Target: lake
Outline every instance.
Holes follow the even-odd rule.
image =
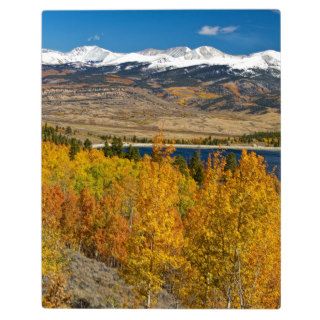
[[[275,171],[279,179],[280,178],[281,158],[281,151],[261,150],[254,150],[257,154],[262,156],[265,158],[267,165],[267,169],[270,173],[275,167]],[[188,163],[195,151],[199,151],[202,160],[205,161],[208,159],[209,154],[213,152],[219,150],[215,148],[209,149],[187,148],[177,148],[173,155],[174,156],[179,155],[183,156]],[[239,161],[242,151],[237,149],[229,149],[223,151],[223,155],[227,155],[229,153],[234,153]],[[152,151],[152,147],[138,147],[139,151],[142,156],[146,154],[150,155]],[[252,151],[247,151],[250,152]]]

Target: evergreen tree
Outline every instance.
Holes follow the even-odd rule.
[[[198,151],[196,151],[191,158],[189,167],[191,175],[196,182],[200,185],[202,185],[204,180],[204,167],[200,157],[200,152]]]
[[[119,137],[113,137],[111,145],[111,149],[113,156],[115,156],[122,157],[123,153],[122,147],[123,149],[123,144],[121,138]]]
[[[112,157],[113,155],[113,153],[111,147],[106,139],[105,144],[105,145],[103,149],[103,150],[105,157]]]
[[[135,147],[132,147],[132,145],[129,145],[129,147],[126,153],[125,158],[126,158],[130,160],[139,161],[141,158],[141,156],[139,152],[139,149]]]
[[[225,170],[229,170],[233,172],[237,166],[237,162],[236,155],[233,153],[228,153],[226,157],[226,161]]]
[[[70,148],[69,155],[71,160],[74,160],[75,156],[80,150],[80,145],[79,141],[74,138],[73,137],[70,141]]]
[[[66,129],[65,133],[68,135],[71,135],[72,134],[72,130],[70,126],[69,125]]]
[[[88,150],[92,149],[92,142],[87,138],[84,142],[84,148]]]
[[[174,159],[174,160],[173,164],[178,168],[180,172],[186,176],[190,174],[189,173],[187,163],[184,157],[180,155],[177,155]]]

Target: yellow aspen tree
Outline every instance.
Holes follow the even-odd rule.
[[[235,279],[234,301],[235,307],[246,308],[276,308],[280,306],[280,205],[279,182],[277,178],[272,174],[267,173],[266,166],[263,157],[257,155],[253,152],[248,153],[244,150],[238,166],[235,171],[232,179],[229,180],[227,184],[231,194],[230,199],[232,210],[237,217],[237,229],[240,235],[240,239],[235,249],[234,266],[234,271],[238,273]]]
[[[123,268],[121,273],[129,284],[133,285],[136,291],[143,300],[146,307],[149,308],[155,304],[158,293],[164,284],[165,275],[173,269],[179,268],[181,262],[180,258],[180,254],[183,243],[183,236],[180,218],[176,207],[179,200],[179,192],[177,182],[180,173],[172,167],[168,161],[164,160],[161,164],[152,161],[147,156],[142,163],[139,179],[139,191],[133,219],[133,223],[127,246],[128,254],[127,260]]]
[[[229,194],[224,181],[229,178],[230,173],[224,171],[225,159],[219,159],[219,155],[216,154],[213,168],[209,157],[204,183],[197,196],[196,204],[190,211],[185,220],[186,238],[185,254],[193,269],[194,267],[192,281],[187,282],[184,291],[189,291],[193,297],[185,299],[185,303],[192,307],[213,308],[226,307],[226,297],[228,293],[228,289],[229,277],[228,268],[230,261],[229,257],[233,238],[238,238],[234,226],[235,219],[232,214],[229,199]]]
[[[275,308],[279,306],[280,240],[280,202],[277,178],[267,173],[265,164],[262,157],[244,151],[238,167],[232,172],[224,170],[225,160],[219,160],[217,154],[212,168],[210,160],[207,167],[205,182],[199,192],[196,205],[188,214],[185,222],[186,230],[186,245],[185,254],[194,269],[194,279],[195,283],[189,282],[189,286],[193,292],[193,299],[187,296],[186,304],[192,307],[239,308]]]
[[[56,145],[51,142],[42,142],[42,183],[49,185],[60,185],[63,190],[67,188],[71,182],[70,180],[71,174],[71,162],[68,154],[69,150],[67,146],[60,145]]]

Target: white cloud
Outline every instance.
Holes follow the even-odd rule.
[[[239,28],[236,26],[228,26],[220,29],[220,33],[231,33],[237,30]]]
[[[99,41],[101,38],[101,36],[96,34],[97,35],[92,36],[87,39],[89,41]]]
[[[202,35],[217,35],[219,32],[219,28],[221,27],[217,26],[214,27],[210,26],[203,26],[199,31],[198,33]]]
[[[238,29],[238,27],[236,26],[229,26],[225,27],[217,26],[211,26],[205,25],[207,26],[203,26],[198,32],[198,34],[203,35],[213,36],[215,35],[222,34],[231,33]]]

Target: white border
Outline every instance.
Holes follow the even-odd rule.
[[[2,319],[80,319],[103,319],[138,318],[142,320],[151,317],[155,319],[174,318],[194,319],[200,317],[206,319],[256,319],[313,318],[318,313],[319,281],[319,203],[319,123],[319,54],[316,45],[319,41],[318,30],[318,11],[315,6],[316,2],[308,1],[299,2],[279,0],[229,0],[222,1],[184,0],[122,1],[104,1],[99,0],[83,1],[66,0],[18,1],[12,0],[1,4],[1,43],[0,54],[2,87],[0,108],[1,158],[1,231],[0,314]],[[102,9],[281,9],[282,31],[282,189],[282,305],[281,310],[248,311],[202,310],[174,311],[166,310],[45,310],[40,307],[40,146],[40,74],[41,10]]]

